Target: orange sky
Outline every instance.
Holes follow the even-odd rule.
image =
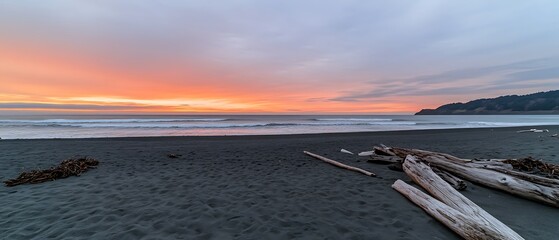
[[[116,112],[143,113],[218,113],[223,112],[252,113],[353,113],[388,112],[412,112],[420,107],[413,104],[395,101],[388,101],[365,103],[342,102],[328,101],[327,99],[334,97],[344,88],[355,87],[354,85],[344,84],[321,85],[319,80],[315,82],[293,83],[262,71],[253,70],[247,75],[244,69],[233,69],[205,64],[195,64],[172,62],[155,62],[150,69],[138,71],[134,69],[117,68],[91,56],[77,54],[60,49],[56,49],[25,43],[8,43],[0,41],[0,81],[2,88],[0,95],[0,103],[26,103],[30,105],[23,108],[10,107],[2,110],[22,111],[71,112],[115,112],[109,108],[103,111],[102,107],[77,109],[68,105],[121,106]],[[51,105],[45,110],[32,104],[60,104],[60,108]],[[130,106],[129,110],[123,106]]]
[[[168,1],[161,3],[146,1],[54,1],[0,1],[0,113],[182,113],[275,113],[298,114],[329,113],[410,113],[448,103],[509,94],[522,94],[559,89],[559,58],[557,24],[550,24],[548,19],[555,19],[556,11],[546,5],[532,2],[509,4],[503,9],[499,3],[474,3],[428,1],[405,4],[394,2],[332,2],[317,4],[305,1],[274,3],[250,0],[241,2],[227,1],[216,4],[209,1]]]

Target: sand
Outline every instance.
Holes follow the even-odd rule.
[[[361,158],[339,152],[341,148],[356,152],[367,150],[377,143],[445,152],[461,157],[499,158],[533,156],[558,163],[559,138],[548,137],[559,131],[559,127],[548,127],[550,133],[516,133],[520,128],[472,129],[302,135],[270,136],[122,138],[96,139],[0,140],[0,180],[16,177],[22,169],[44,168],[56,165],[62,160],[77,155],[89,155],[101,161],[99,167],[80,176],[40,184],[11,187],[0,186],[0,239],[233,239],[459,239],[456,235],[414,205],[390,187],[396,179],[410,180],[404,173],[389,170],[386,166],[367,163]],[[524,200],[505,193],[470,184],[464,194],[527,239],[555,239],[559,234],[559,209]],[[372,178],[332,166],[302,154],[303,149],[377,173],[379,178]],[[180,158],[167,158],[168,153],[181,154]]]

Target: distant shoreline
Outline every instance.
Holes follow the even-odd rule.
[[[414,134],[423,132],[442,133],[457,131],[468,131],[488,129],[509,129],[513,131],[522,130],[529,128],[533,128],[544,129],[548,128],[559,127],[559,124],[542,125],[513,126],[482,127],[468,128],[453,128],[431,129],[418,129],[396,130],[369,131],[347,132],[308,133],[280,134],[245,135],[184,135],[170,136],[166,135],[156,136],[133,136],[111,137],[95,137],[73,138],[0,138],[0,141],[32,141],[55,140],[69,141],[96,140],[120,140],[163,139],[174,139],[213,140],[226,138],[229,139],[250,139],[273,138],[298,137],[316,137],[321,136],[328,137],[365,136],[379,134],[386,134],[399,135]]]
[[[513,112],[485,112],[487,113],[481,112],[468,112],[446,113],[438,113],[437,114],[436,109],[424,109],[414,114],[415,115],[559,115],[559,111],[533,111]],[[433,110],[433,113],[428,112]]]

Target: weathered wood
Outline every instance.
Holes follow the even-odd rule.
[[[453,208],[413,187],[400,180],[398,180],[391,186],[396,190],[436,219],[465,239],[481,239],[485,240],[488,239],[495,240],[508,239],[505,236],[486,225],[479,224],[476,219],[472,218],[466,214],[464,214]]]
[[[338,167],[347,169],[349,170],[358,172],[364,174],[368,176],[376,176],[374,173],[355,167],[347,165],[325,157],[306,151],[303,152],[308,155],[323,161],[329,163]]]
[[[543,185],[516,177],[512,175],[489,169],[474,167],[471,165],[463,164],[459,164],[455,162],[449,162],[447,159],[436,156],[427,156],[420,159],[428,162],[433,166],[447,171],[459,177],[475,183],[504,191],[518,196],[548,204],[552,206],[559,207],[559,186],[556,187],[552,185]]]
[[[536,175],[516,171],[508,169],[509,168],[503,168],[496,166],[489,165],[481,167],[483,168],[492,170],[523,179],[524,180],[550,187],[559,187],[559,180],[557,179],[553,179]]]
[[[512,166],[503,162],[503,161],[507,159],[484,159],[478,160],[480,159],[475,159],[470,162],[466,164],[468,165],[472,165],[472,167],[486,168],[488,166],[492,166],[503,169],[510,170],[514,170]]]
[[[374,153],[378,155],[391,156],[396,156],[396,154],[389,148],[384,145],[380,144],[383,146],[381,147],[377,147],[376,145],[373,149]]]
[[[373,151],[363,151],[365,152],[361,152],[357,155],[360,156],[368,156],[375,155],[375,152]]]
[[[453,156],[449,154],[444,153],[434,152],[424,150],[416,149],[394,148],[390,148],[393,153],[398,156],[404,159],[409,155],[413,155],[421,159],[423,158],[423,157],[436,155],[446,159],[447,161],[461,163],[468,162],[472,162],[472,160],[470,159],[464,159]]]
[[[368,156],[371,158],[366,161],[370,163],[381,164],[390,164],[389,169],[396,171],[403,171],[402,165],[403,159],[397,156],[393,156],[379,155],[375,154],[373,150],[369,152],[361,152],[366,153],[361,156]],[[467,188],[467,184],[461,179],[445,171],[438,169],[432,169],[442,178],[450,184],[457,190],[463,190]],[[384,148],[383,149],[384,152]]]
[[[340,152],[350,154],[352,155],[355,154],[345,149],[341,149]]]
[[[463,159],[447,154],[415,149],[395,148],[390,149],[399,157],[410,155],[414,155],[423,161],[427,162],[432,166],[446,171],[456,176],[474,183],[507,192],[517,196],[547,204],[552,206],[559,207],[559,184],[556,184],[559,180],[526,173],[511,169],[510,164],[504,163],[508,160],[494,159],[479,161],[468,159]]]
[[[445,181],[451,185],[451,186],[457,190],[464,190],[468,187],[467,186],[466,182],[459,178],[447,172],[448,171],[441,170],[437,168],[432,168],[433,171],[440,177]]]
[[[387,164],[402,163],[401,158],[392,156],[373,155],[371,155],[369,160],[366,161],[369,162],[374,163]]]
[[[394,164],[388,165],[388,169],[395,171],[402,172],[403,172],[402,163],[396,163],[398,164]]]
[[[440,177],[427,165],[412,155],[408,155],[403,164],[403,169],[409,177],[437,199],[463,214],[464,214],[474,219],[479,224],[492,229],[505,239],[523,239],[522,237],[476,204],[461,194],[449,184]]]

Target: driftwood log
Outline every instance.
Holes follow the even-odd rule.
[[[369,155],[370,158],[367,162],[383,164],[400,164],[402,163],[402,159],[398,157],[392,156],[374,155]]]
[[[78,176],[82,173],[92,168],[95,168],[99,163],[98,161],[92,158],[86,157],[79,157],[81,158],[69,159],[65,160],[61,162],[59,166],[48,169],[42,170],[34,170],[27,172],[22,172],[18,177],[14,179],[10,179],[4,182],[6,186],[10,187],[22,184],[31,184],[40,183],[44,182],[51,181],[62,178],[66,178],[70,176]]]
[[[500,238],[501,234],[488,226],[479,224],[476,219],[471,218],[468,216],[432,197],[407,184],[401,180],[398,180],[391,186],[396,190],[436,219],[465,239],[487,239],[496,240],[507,239],[505,238]]]
[[[336,161],[319,155],[306,151],[304,151],[304,153],[315,158],[331,164],[341,168],[347,169],[349,170],[358,172],[364,174],[368,176],[376,176],[374,173],[355,167],[344,164]]]
[[[364,152],[359,156],[367,156],[370,158],[367,162],[371,163],[380,164],[389,164],[388,168],[395,171],[403,171],[402,165],[404,158],[400,157],[395,153],[388,147],[382,144],[379,146],[375,146],[372,151]],[[453,186],[456,190],[466,190],[467,186],[466,182],[459,178],[446,171],[439,169],[434,169],[435,173],[441,177],[444,180]]]
[[[523,239],[522,237],[476,204],[461,194],[437,174],[427,165],[412,155],[408,155],[403,164],[403,168],[406,173],[412,180],[423,188],[438,200],[468,217],[472,219],[481,229],[492,229],[494,232],[492,236],[483,239],[507,239],[514,240]],[[461,235],[469,235],[466,233],[456,232]]]
[[[535,160],[525,159],[486,159],[488,160],[464,159],[447,154],[416,149],[396,148],[388,148],[378,147],[379,150],[386,154],[392,154],[403,159],[408,155],[412,155],[434,167],[466,180],[485,186],[497,189],[528,199],[544,203],[552,206],[559,207],[559,172],[559,166]],[[523,172],[527,167],[531,171]],[[537,169],[537,175],[533,172]]]

